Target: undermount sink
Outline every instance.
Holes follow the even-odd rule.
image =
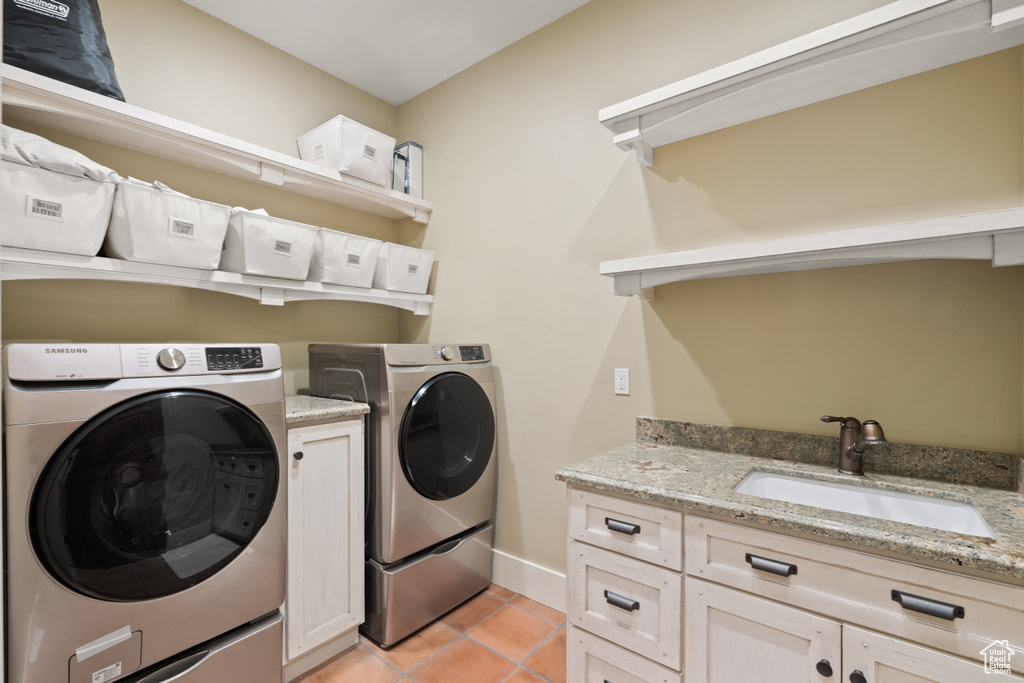
[[[776,500],[944,530],[967,535],[994,538],[992,531],[978,511],[970,504],[958,501],[866,486],[853,485],[769,472],[757,471],[750,473],[734,488],[735,492]]]

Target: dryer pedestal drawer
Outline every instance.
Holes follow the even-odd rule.
[[[389,646],[439,617],[490,585],[492,556],[493,526],[489,525],[468,535],[442,545],[431,553],[427,553],[391,568],[384,568],[372,560],[366,562],[366,581],[368,593],[365,622],[361,630],[383,646]]]
[[[682,638],[681,634],[682,578],[678,573],[583,544],[572,542],[569,546],[571,568],[568,622],[677,671],[681,665]]]
[[[1015,650],[1024,647],[1024,588],[965,576],[770,532],[696,517],[687,517],[685,525],[685,559],[686,573],[772,599],[977,660],[982,649],[996,641],[1008,640]],[[1014,670],[1024,669],[1024,658],[1014,663]]]

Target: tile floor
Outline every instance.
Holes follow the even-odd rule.
[[[359,645],[330,662],[299,679],[303,683],[500,683],[566,683],[566,630],[564,614],[493,584],[486,590],[417,633],[386,651],[361,636]]]

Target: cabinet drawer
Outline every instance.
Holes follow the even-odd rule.
[[[977,660],[981,659],[981,650],[995,641],[1007,640],[1016,651],[1024,645],[1024,588],[965,576],[771,532],[695,517],[687,517],[685,528],[686,572],[691,575],[735,587],[749,592]],[[1024,669],[1024,657],[1013,663],[1014,670]]]
[[[569,622],[661,664],[679,671],[681,663],[681,639],[682,576],[674,572],[584,544],[569,543],[570,569]]]
[[[682,683],[682,678],[679,674],[578,628],[569,627],[567,636],[568,680],[577,683]]]
[[[568,519],[569,535],[571,539],[588,543],[625,555],[680,571],[682,570],[682,539],[683,515],[679,512],[581,490],[570,490]]]

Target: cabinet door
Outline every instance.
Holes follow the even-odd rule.
[[[841,625],[834,621],[732,589],[687,577],[685,584],[685,682],[690,683],[735,683],[739,682],[778,683],[834,683],[841,672]]]
[[[871,683],[994,683],[1023,683],[1024,678],[1006,673],[996,676],[990,675],[998,671],[986,672],[986,665],[981,661],[970,661],[893,638],[845,625],[843,631],[844,663],[843,680]],[[987,648],[994,658],[997,654],[994,649],[1000,647],[998,642]],[[997,665],[993,659],[993,668]]]
[[[362,418],[334,423],[295,428],[288,431],[288,537],[286,614],[287,624],[287,659],[292,659],[357,626],[364,620],[363,573],[363,550],[364,442]]]

